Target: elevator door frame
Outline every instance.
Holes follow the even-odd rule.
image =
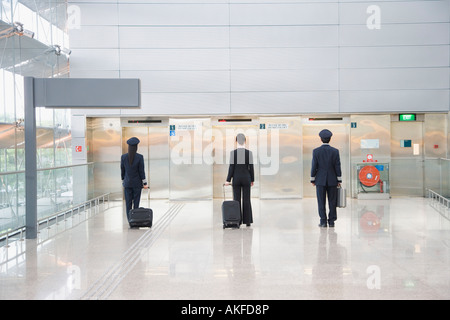
[[[391,182],[391,194],[395,196],[425,196],[425,178],[424,129],[424,121],[405,122],[395,121],[391,121],[391,164],[390,168]],[[411,147],[401,147],[401,140],[411,140]],[[414,154],[417,150],[418,154]]]
[[[211,128],[211,117],[200,117],[196,118],[186,117],[174,117],[168,119],[168,125],[169,147],[170,152],[169,161],[169,200],[205,200],[212,199],[213,195],[212,176],[212,165],[205,153],[211,143],[208,133]]]
[[[303,196],[303,151],[302,122],[300,116],[287,116],[279,115],[277,116],[264,116],[259,117],[260,125],[259,135],[260,185],[260,199],[301,199]]]
[[[139,130],[146,131],[146,137],[138,137],[141,141],[138,146],[138,153],[143,154],[146,178],[149,183],[149,187],[148,192],[144,195],[149,199],[169,199],[169,160],[169,145],[168,136],[164,137],[168,131],[168,119],[161,119],[161,122],[153,122],[147,123],[143,122],[135,123],[128,123],[129,119],[121,119],[122,133],[122,154],[127,153],[127,145],[126,141],[135,134],[128,135],[127,130]],[[154,141],[150,141],[152,135],[151,130],[159,131],[164,136],[159,138],[155,146]],[[152,148],[154,152],[150,152]]]
[[[253,155],[255,180],[251,192],[251,198],[259,198],[260,194],[259,163],[258,151],[259,141],[259,122],[258,118],[252,117],[241,117],[237,116],[233,117],[229,116],[230,117],[211,117],[211,125],[214,142],[214,157],[216,160],[213,165],[213,198],[232,199],[232,195],[231,188],[225,188],[224,190],[223,184],[226,180],[229,166],[229,152],[235,149],[236,145],[234,140],[237,133],[244,133],[247,139],[245,147],[252,151]],[[218,159],[216,157],[217,140],[213,133],[219,129],[225,140],[225,149],[223,150],[222,159]],[[256,144],[253,140],[249,142],[248,130],[255,129]],[[222,133],[227,130],[233,130],[233,136],[228,137]],[[233,140],[233,146],[227,144],[228,139]],[[231,120],[230,122],[226,122],[226,120]]]

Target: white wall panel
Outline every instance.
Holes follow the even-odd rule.
[[[73,108],[75,109],[71,109],[71,114],[73,115],[100,116],[120,116],[121,112],[120,108],[101,108],[96,109],[92,108],[93,109],[79,109]]]
[[[122,115],[170,115],[201,114],[225,114],[230,112],[230,97],[229,93],[142,93],[142,109],[122,109]]]
[[[230,0],[163,0],[131,0],[133,1],[127,0],[116,0],[116,2],[121,3],[131,3],[129,2],[136,3],[159,4],[163,3],[162,2],[166,3],[181,4],[192,4],[190,3],[199,4],[207,4],[224,3],[228,4]],[[110,0],[103,0],[106,1],[112,1]]]
[[[341,91],[340,96],[340,112],[382,112],[403,111],[407,112],[420,111],[448,111],[449,107],[449,90],[393,90],[379,91]]]
[[[70,74],[71,78],[119,78],[120,76],[120,71],[118,70],[82,70],[78,68],[72,68]]]
[[[338,49],[333,47],[329,48],[323,48],[293,48],[239,49],[231,49],[231,65],[232,69],[291,69],[314,68],[338,68]]]
[[[119,49],[82,49],[78,48],[73,50],[70,57],[70,65],[71,69],[80,70],[102,70],[107,71],[116,70],[120,70],[119,63]]]
[[[169,93],[192,92],[201,92],[205,93],[210,92],[229,92],[230,88],[230,77],[228,71],[122,71],[120,75],[124,78],[128,78],[137,77],[141,79],[141,88],[142,92],[149,93],[165,92]]]
[[[382,25],[381,29],[377,30],[369,30],[366,25],[341,25],[339,31],[340,46],[390,46],[413,45],[449,45],[449,23],[440,23],[438,24],[392,24]]]
[[[117,26],[83,26],[83,28],[69,30],[70,46],[72,50],[79,48],[118,48],[119,39],[118,30]]]
[[[120,27],[121,48],[225,48],[229,46],[229,27]]]
[[[68,3],[80,7],[81,29],[70,30],[71,54],[71,77],[104,77],[141,78],[143,109],[123,110],[92,110],[76,111],[100,115],[129,114],[193,115],[200,114],[334,113],[345,112],[449,111],[450,18],[448,1],[299,0],[131,0],[77,0]],[[377,5],[381,11],[381,29],[370,30],[366,24],[371,13],[366,10],[371,5]]]
[[[339,63],[341,68],[391,68],[396,67],[400,68],[407,67],[447,67],[449,63],[449,47],[444,45],[438,45],[436,46],[392,46],[370,47],[344,47],[340,48],[339,57],[340,61]]]
[[[109,3],[73,3],[73,5],[77,5],[79,7],[80,19],[82,26],[90,26],[94,25],[98,26],[103,25],[118,25],[118,15],[117,4]]]
[[[283,0],[277,2],[288,3],[297,3],[295,4],[302,3],[312,3],[325,2],[329,3],[343,1],[341,0]],[[248,3],[255,4],[276,3],[276,1],[272,0],[229,0],[229,3]],[[120,1],[124,1],[126,0],[122,0]],[[188,1],[190,0],[185,0]],[[204,0],[207,1],[209,0]]]
[[[240,114],[265,114],[300,113],[335,113],[339,111],[338,91],[324,91],[322,92],[263,92],[231,93],[231,113]]]
[[[261,26],[257,27],[230,27],[230,46],[239,48],[252,47],[311,47],[334,46],[338,46],[338,26]]]
[[[229,69],[229,49],[162,49],[122,49],[120,53],[121,63],[122,70],[225,70]]]
[[[160,4],[119,4],[119,25],[138,26],[178,26],[217,25],[229,25],[229,9],[227,4]]]
[[[105,4],[107,3],[112,4],[116,4],[117,2],[117,0],[68,0],[68,4],[70,5],[72,4],[76,5],[80,3],[88,3]]]
[[[240,70],[231,72],[231,89],[233,92],[244,91],[302,91],[338,90],[338,69],[300,69],[298,70]]]
[[[339,19],[340,24],[361,24],[366,25],[368,17],[372,15],[372,11],[367,12],[368,7],[371,5],[375,5],[379,7],[381,20],[381,29],[386,25],[384,24],[400,23],[409,24],[414,23],[445,22],[449,22],[448,1],[409,1],[387,2],[374,1],[370,3],[339,3]]]
[[[230,4],[230,19],[231,25],[313,25],[334,24],[338,24],[338,7],[337,3],[297,3],[293,4],[285,3],[279,4],[272,3],[268,4]]]
[[[372,0],[339,0],[339,2],[352,3],[356,2],[358,3],[363,2],[361,3],[366,3],[374,4],[374,1]],[[377,0],[376,3],[393,2],[397,2],[400,0]],[[417,0],[405,0],[408,1],[419,1]],[[436,1],[434,0],[429,0],[432,1]]]
[[[399,68],[395,69],[340,69],[340,90],[377,90],[400,89],[449,89],[449,72],[448,68],[406,68],[402,69]]]

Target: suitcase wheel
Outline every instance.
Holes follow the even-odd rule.
[[[223,229],[227,228],[231,228],[240,229],[240,225],[238,224],[223,224]]]

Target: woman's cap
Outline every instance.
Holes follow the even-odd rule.
[[[127,139],[127,144],[132,146],[135,145],[139,144],[140,140],[138,138],[134,137],[130,138],[128,141]]]

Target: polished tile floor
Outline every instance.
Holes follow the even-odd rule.
[[[113,202],[98,209],[67,219],[40,231],[38,240],[10,241],[9,246],[0,248],[0,299],[143,299],[224,300],[365,299],[450,299],[450,221],[442,217],[424,198],[404,197],[387,200],[365,200],[349,199],[347,208],[339,210],[335,228],[322,229],[318,227],[318,218],[315,198],[296,200],[265,200],[253,199],[254,225],[238,229],[222,229],[221,200],[182,202],[152,199],[150,206],[154,211],[154,226],[150,229],[129,229],[124,217],[122,202]],[[149,205],[145,199],[141,205]]]

